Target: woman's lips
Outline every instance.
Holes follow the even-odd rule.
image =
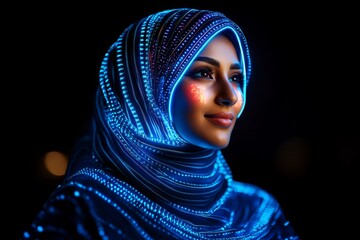
[[[205,118],[214,124],[221,127],[226,128],[230,127],[232,125],[232,121],[234,117],[234,114],[230,113],[226,113],[222,112],[222,113],[211,114],[207,114],[206,113]]]

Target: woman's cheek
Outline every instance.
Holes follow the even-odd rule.
[[[190,104],[195,105],[200,105],[204,103],[204,95],[202,90],[201,92],[201,88],[199,88],[196,84],[192,83],[190,84],[186,84],[184,87],[185,97]]]
[[[237,113],[238,114],[241,110],[243,107],[244,101],[244,97],[242,93],[240,92],[237,103],[235,105],[235,110]]]

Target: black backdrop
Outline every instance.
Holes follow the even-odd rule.
[[[360,160],[360,149],[357,86],[358,80],[356,46],[356,23],[354,7],[343,4],[313,6],[304,2],[300,4],[248,4],[242,1],[163,1],[135,1],[133,6],[105,2],[81,5],[63,4],[28,5],[10,6],[11,13],[5,23],[3,38],[6,42],[4,51],[10,55],[4,59],[6,68],[3,73],[3,115],[5,139],[4,199],[9,200],[6,221],[16,236],[20,236],[20,232],[33,218],[62,177],[52,178],[41,171],[41,156],[48,151],[55,150],[69,154],[75,141],[82,131],[90,115],[93,93],[96,85],[100,62],[106,50],[128,24],[147,14],[163,9],[177,7],[197,7],[222,11],[241,26],[248,40],[253,66],[253,74],[248,88],[246,108],[236,127],[231,144],[224,151],[236,180],[254,183],[270,191],[280,202],[287,216],[303,239],[323,238],[341,236],[346,238],[354,234],[355,222],[349,219],[354,215],[358,204],[354,194],[358,189],[355,185],[357,172],[355,166],[356,160]]]

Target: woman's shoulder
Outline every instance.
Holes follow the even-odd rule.
[[[29,227],[24,233],[24,239],[48,239],[56,236],[60,239],[69,239],[75,236],[81,239],[101,239],[102,229],[108,225],[102,223],[109,218],[113,220],[110,213],[114,213],[114,203],[112,199],[114,195],[112,191],[115,186],[104,179],[112,179],[111,174],[95,169],[83,169],[70,176],[65,178],[63,182],[53,191]],[[120,213],[116,215],[119,219],[125,217],[121,215],[121,211],[116,211]],[[120,186],[121,182],[116,183]],[[120,201],[116,202],[119,206]],[[112,233],[112,230],[107,231]]]
[[[249,183],[235,181],[231,184],[233,193],[228,203],[240,213],[242,221],[250,223],[248,225],[255,229],[262,229],[270,234],[274,234],[281,237],[275,239],[299,239],[291,224],[287,219],[278,200],[277,200],[275,196],[265,189],[257,185]]]
[[[252,183],[236,181],[234,179],[231,184],[232,187],[235,192],[238,192],[247,195],[258,195],[260,196],[273,198],[273,195],[268,191],[262,187],[258,185]]]
[[[260,206],[266,206],[267,208],[276,209],[280,209],[280,205],[278,201],[274,195],[267,190],[258,185],[257,185],[250,183],[237,181],[233,181],[231,185],[233,194],[233,198],[234,197],[238,199],[241,199],[242,202],[247,202],[256,208]]]

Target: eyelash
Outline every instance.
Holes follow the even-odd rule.
[[[213,76],[215,73],[215,69],[211,67],[207,66],[207,67],[198,68],[191,71],[189,75],[195,79],[205,78],[214,79]]]
[[[189,72],[187,75],[188,76],[194,79],[203,79],[201,78],[210,79],[214,79],[215,70],[213,67],[207,66],[205,67],[203,67],[195,69]],[[243,89],[244,79],[243,75],[240,73],[236,73],[232,75],[229,81],[236,83],[240,85],[240,89]],[[236,78],[235,80],[233,79]]]

